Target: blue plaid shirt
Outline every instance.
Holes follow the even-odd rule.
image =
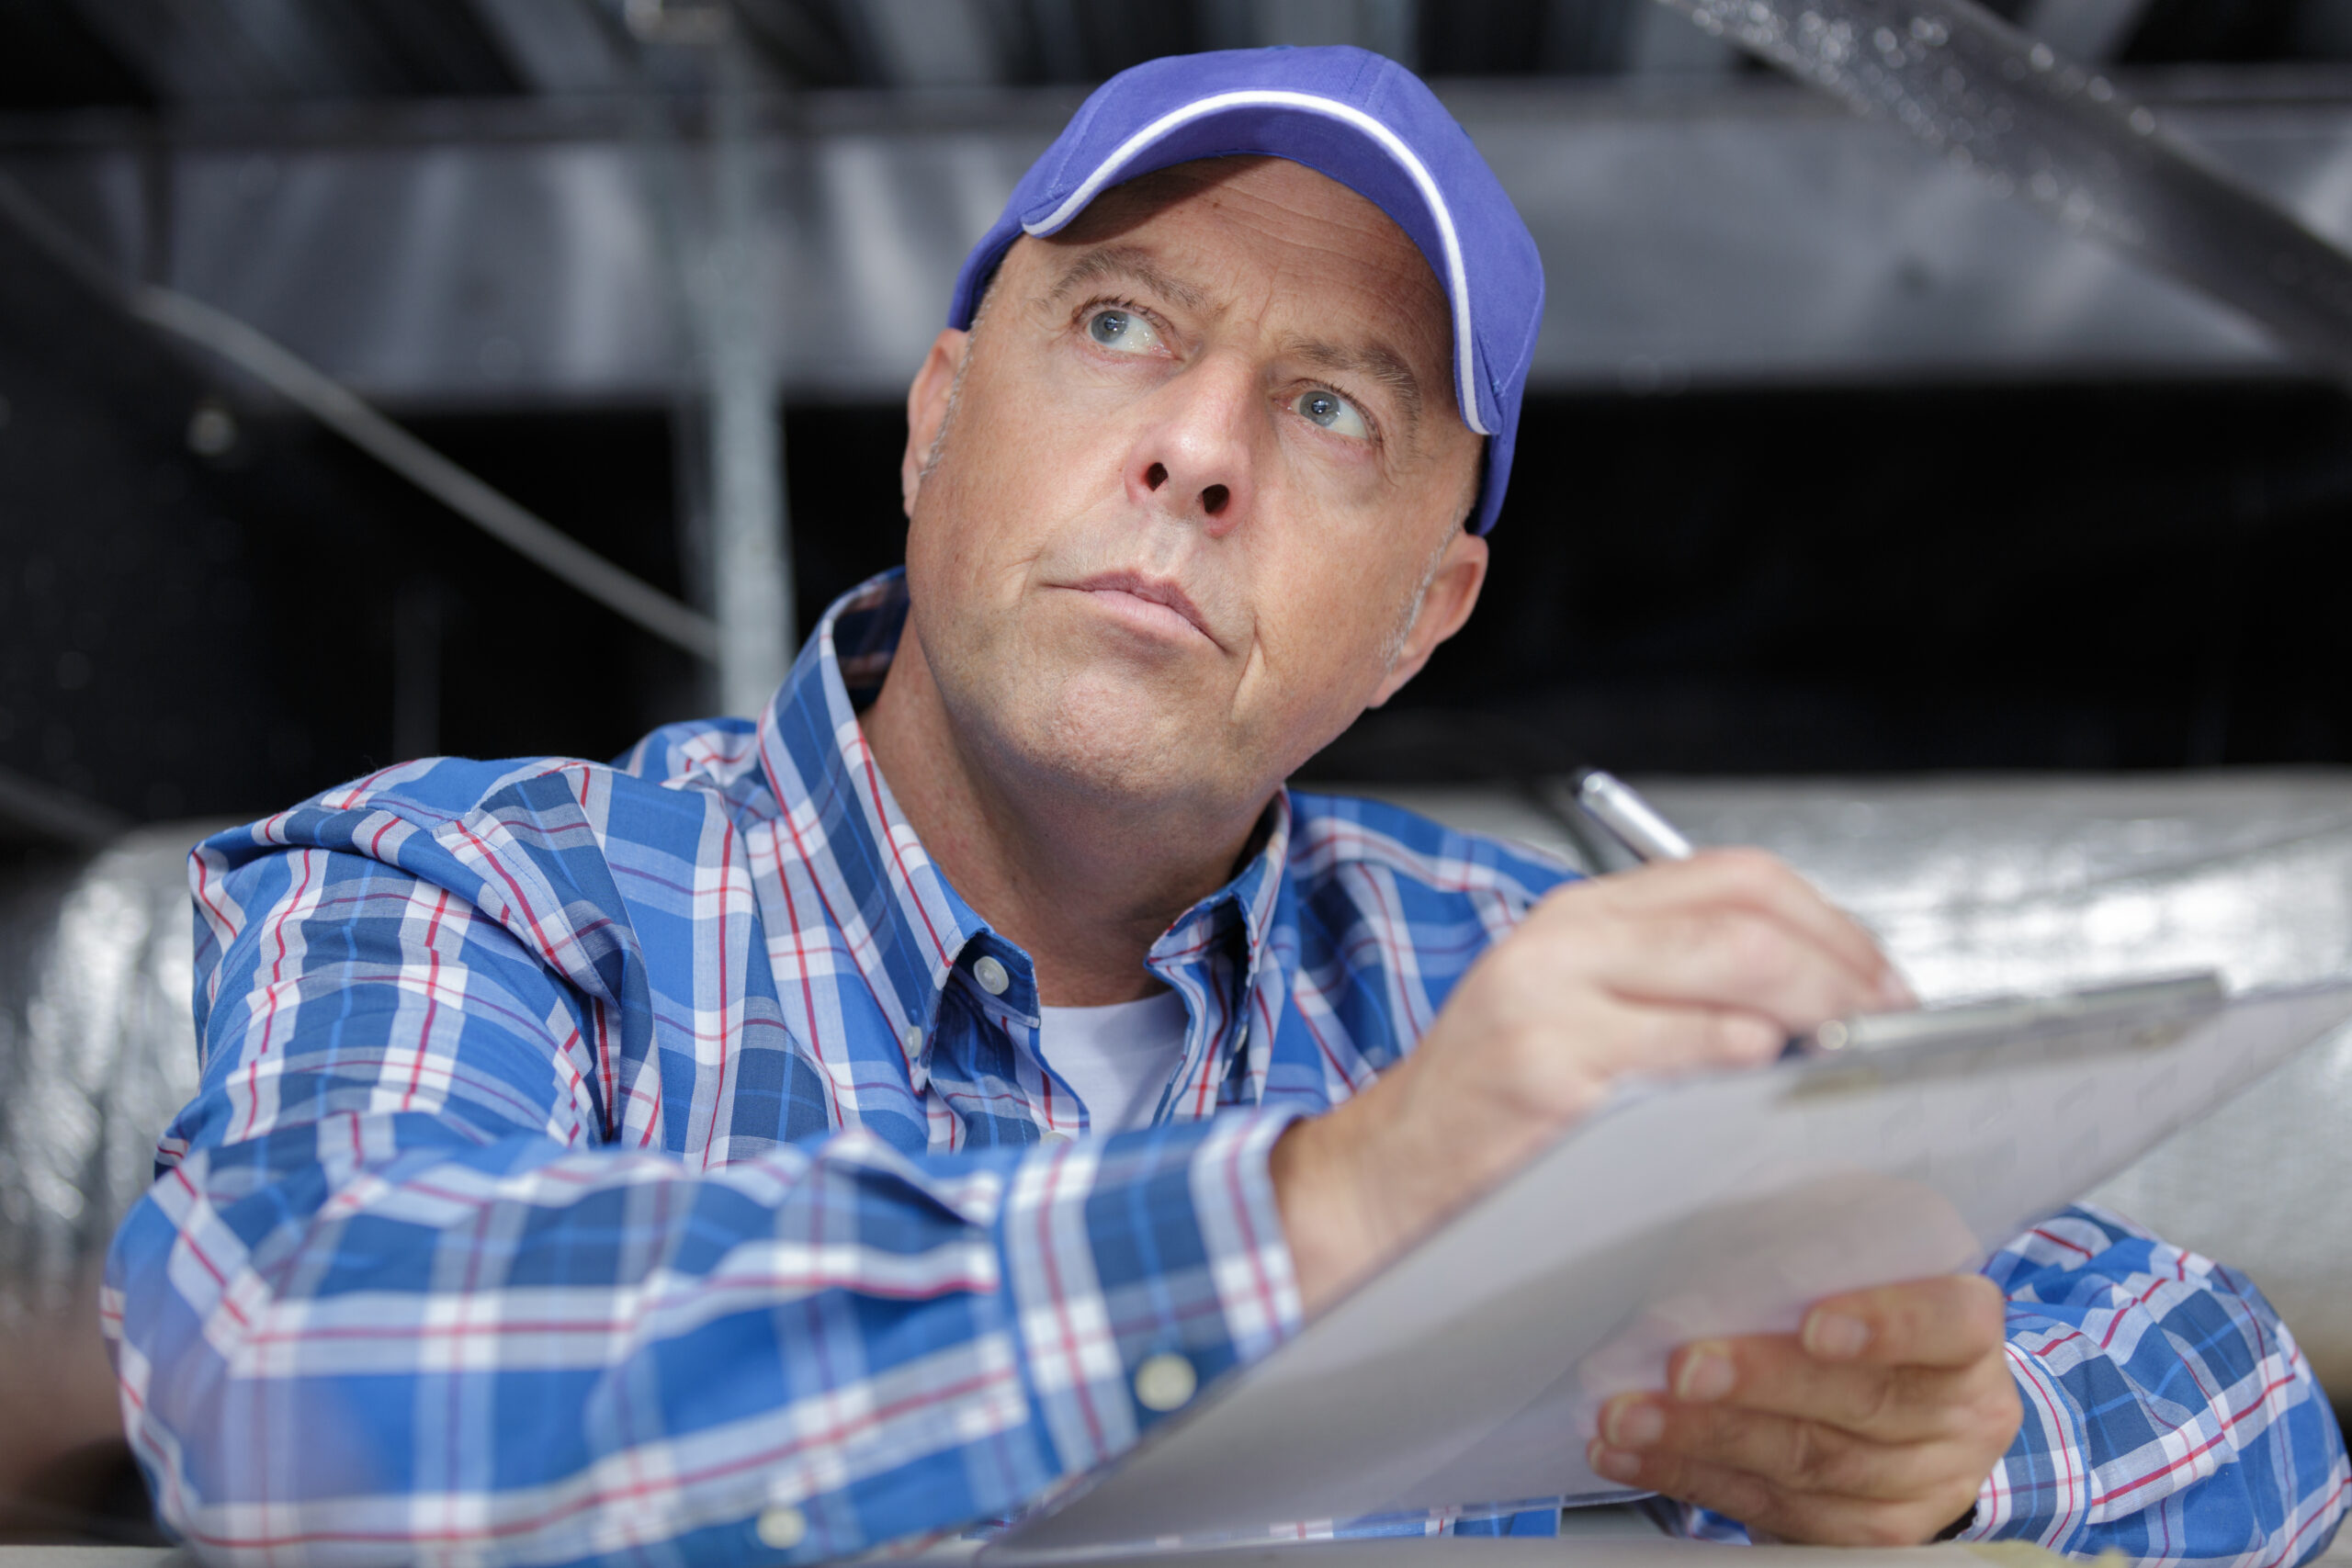
[[[167,1523],[204,1552],[289,1561],[710,1563],[828,1559],[1009,1514],[1055,1483],[1118,1455],[1162,1414],[1136,1394],[1144,1362],[1178,1356],[1204,1382],[1274,1348],[1301,1315],[1265,1161],[1287,1123],[1345,1100],[1416,1043],[1471,963],[1570,873],[1543,857],[1372,803],[1290,793],[1274,800],[1249,863],[1155,943],[1148,966],[1184,998],[1189,1034],[1148,1129],[1090,1137],[1086,1111],[1039,1054],[1033,967],[947,885],[899,814],[858,728],[904,623],[903,580],[890,574],[835,604],[763,718],[664,728],[619,762],[424,761],[387,771],[201,845],[192,857],[202,1089],[163,1140],[156,1184],[116,1237],[102,1305],[130,1436]],[[2068,1551],[2282,1565],[2326,1544],[2347,1487],[2342,1444],[2289,1334],[2246,1281],[2089,1212],[2070,1210],[1998,1257],[2027,1421],[1982,1495],[1973,1535],[2023,1536]],[[1548,1509],[1364,1521],[1362,1529],[1549,1531]],[[1736,1536],[1736,1525],[1691,1513],[1693,1533]],[[975,976],[985,955],[1011,979],[993,991]]]

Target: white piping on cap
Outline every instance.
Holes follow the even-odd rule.
[[[1385,125],[1354,107],[1322,96],[1282,90],[1237,90],[1203,98],[1167,114],[1130,136],[1048,216],[1023,227],[1031,235],[1052,234],[1067,224],[1136,155],[1175,130],[1196,119],[1233,107],[1291,107],[1339,119],[1367,135],[1411,176],[1436,221],[1445,259],[1457,356],[1457,400],[1467,425],[1481,436],[1493,434],[1481,423],[1476,387],[1466,272],[1453,220],[1432,175],[1416,153]]]

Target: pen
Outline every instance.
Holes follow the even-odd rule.
[[[1644,863],[1690,859],[1695,851],[1689,840],[1635,791],[1604,770],[1586,769],[1576,779],[1572,794],[1577,805],[1631,852]],[[1835,1052],[1847,1045],[1850,1024],[1846,1021],[1830,1021],[1811,1034],[1789,1037],[1781,1054],[1782,1060]]]
[[[1576,777],[1573,792],[1577,804],[1642,862],[1690,859],[1695,851],[1689,840],[1635,791],[1604,770],[1588,768]],[[1783,1059],[1837,1053],[1858,1043],[1858,1029],[1864,1020],[1853,1018],[1826,1021],[1808,1034],[1790,1037],[1781,1053]]]
[[[1633,789],[1609,773],[1596,768],[1584,770],[1576,779],[1573,795],[1577,805],[1642,862],[1690,859],[1694,852],[1690,841]]]

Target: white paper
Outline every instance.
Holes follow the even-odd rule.
[[[2350,984],[2242,998],[2171,1044],[2093,1055],[2019,1055],[1873,1080],[1870,1062],[1796,1064],[1690,1081],[1632,1100],[1588,1123],[1256,1366],[1223,1381],[1105,1472],[1012,1530],[983,1555],[997,1563],[1220,1537],[1265,1539],[1270,1527],[1407,1508],[1619,1492],[1583,1463],[1598,1404],[1619,1392],[1661,1386],[1667,1351],[1694,1337],[1793,1330],[1809,1303],[1827,1293],[1973,1268],[1996,1247],[2352,1015]]]

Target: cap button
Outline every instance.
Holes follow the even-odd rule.
[[[1003,964],[992,955],[984,954],[975,962],[972,972],[981,987],[990,996],[1001,996],[1009,988],[1011,977]]]

